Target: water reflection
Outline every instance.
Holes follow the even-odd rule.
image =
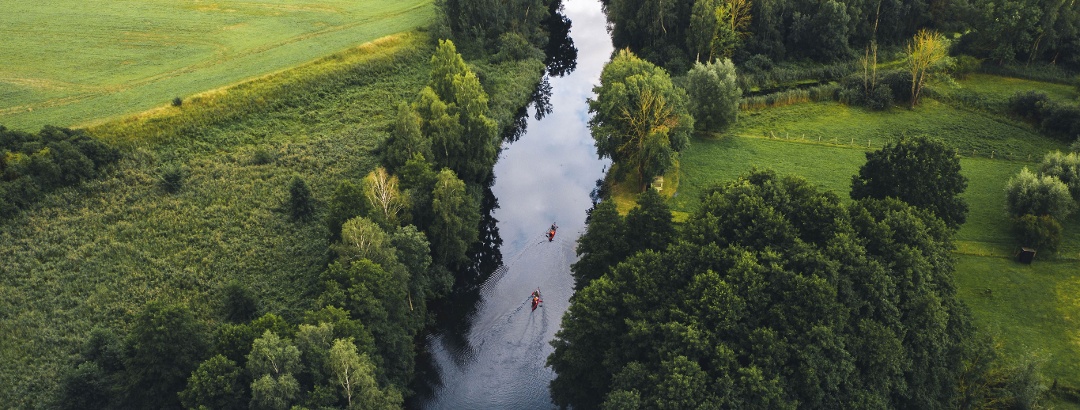
[[[563,9],[568,19],[561,20],[569,29],[569,18],[575,22],[560,50],[577,55],[577,60],[549,60],[549,74],[530,107],[534,115],[522,114],[522,131],[508,139],[494,169],[495,179],[484,205],[492,211],[485,221],[485,234],[494,245],[477,248],[472,266],[478,278],[489,276],[485,282],[456,289],[452,301],[433,306],[439,323],[427,342],[428,366],[418,365],[418,373],[426,384],[413,387],[417,394],[410,407],[437,408],[552,408],[547,386],[555,374],[544,364],[552,349],[548,342],[553,338],[574,287],[568,268],[575,260],[574,243],[584,228],[586,212],[592,205],[590,194],[607,163],[598,159],[587,125],[588,113],[586,102],[612,49],[598,0],[569,0]],[[532,311],[528,303],[530,291],[540,287],[546,300],[543,307]],[[542,236],[553,220],[561,227],[551,243]]]
[[[578,51],[570,34],[571,28],[571,21],[564,13],[564,6],[562,0],[551,3],[549,17],[543,22],[549,35],[548,43],[545,49],[547,72],[553,76],[566,76],[576,68]]]

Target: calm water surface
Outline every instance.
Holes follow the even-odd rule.
[[[573,283],[569,268],[576,259],[574,246],[585,226],[586,211],[592,206],[589,194],[603,173],[608,161],[599,161],[586,124],[589,118],[586,101],[613,49],[598,0],[565,0],[564,13],[572,22],[571,37],[578,50],[577,69],[568,75],[551,79],[551,112],[539,120],[529,118],[525,134],[505,147],[494,169],[496,180],[491,189],[500,206],[493,211],[502,245],[502,265],[475,291],[473,300],[452,303],[444,308],[455,312],[440,312],[440,321],[458,322],[442,325],[426,340],[430,363],[419,368],[427,383],[413,407],[436,409],[487,409],[491,408],[552,409],[548,387],[555,374],[544,362],[553,349],[550,345],[572,293]],[[546,302],[533,312],[528,302],[530,293],[539,287]],[[549,243],[543,234],[552,221],[560,225],[556,237]]]

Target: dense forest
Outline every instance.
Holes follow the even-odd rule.
[[[1080,68],[1080,5],[1073,1],[1029,0],[1012,1],[962,0],[902,1],[897,0],[855,1],[749,0],[601,0],[605,5],[615,48],[629,48],[651,61],[675,72],[685,72],[694,61],[707,61],[718,58],[729,58],[749,69],[766,69],[775,63],[795,61],[833,62],[859,56],[872,44],[883,49],[903,47],[921,28],[946,33],[956,44],[956,52],[1000,63],[1051,63],[1074,69]]]

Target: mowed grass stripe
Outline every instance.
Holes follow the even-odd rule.
[[[0,15],[0,35],[8,39],[0,45],[0,55],[13,56],[0,63],[0,121],[11,128],[34,130],[44,124],[74,126],[96,119],[114,117],[168,103],[174,97],[188,95],[290,67],[374,39],[429,24],[434,15],[431,0],[406,0],[397,2],[328,0],[293,3],[256,3],[225,1],[211,4],[161,1],[81,2],[62,0],[46,7],[7,0],[0,0],[0,8],[15,11]]]

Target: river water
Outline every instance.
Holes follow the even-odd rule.
[[[552,409],[548,385],[555,375],[545,362],[553,350],[550,343],[558,329],[574,288],[569,266],[576,261],[575,244],[585,227],[586,212],[592,205],[590,194],[609,162],[599,160],[587,124],[589,117],[586,99],[593,96],[592,88],[599,83],[600,72],[613,51],[599,0],[564,0],[564,14],[573,22],[570,35],[578,50],[576,70],[563,77],[551,78],[550,112],[538,120],[530,116],[523,136],[505,146],[494,169],[495,181],[491,191],[499,205],[492,212],[501,244],[502,263],[474,293],[472,300],[453,302],[439,316],[442,323],[427,340],[427,364],[417,368],[425,382],[411,407],[435,409]],[[528,299],[532,291],[539,288],[545,302],[533,311]],[[543,234],[554,221],[560,227],[550,243]]]

